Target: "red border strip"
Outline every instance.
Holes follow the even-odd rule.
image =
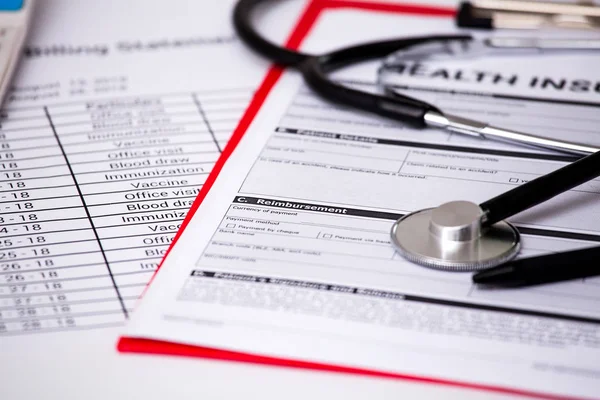
[[[399,379],[424,384],[434,384],[464,389],[470,389],[488,391],[498,393],[523,396],[536,399],[561,400],[569,399],[574,400],[586,400],[574,398],[496,386],[449,380],[437,378],[364,369],[281,358],[263,356],[247,353],[223,350],[213,348],[180,344],[169,342],[147,339],[121,338],[119,345],[119,351],[126,352],[187,357],[191,357],[256,364],[338,373],[351,374],[380,378]]]
[[[499,393],[554,400],[563,399],[578,399],[573,397],[566,397],[511,388],[436,378],[371,370],[264,356],[246,353],[148,339],[121,337],[117,345],[118,352],[192,357],[304,369],[360,375],[374,377],[399,379],[421,383],[436,384],[467,389],[484,390]],[[455,15],[454,9],[407,4],[381,3],[347,0],[313,0],[304,11],[286,44],[290,49],[297,49],[315,23],[320,14],[327,9],[345,8],[396,13],[450,17]],[[213,185],[226,162],[237,146],[262,106],[271,90],[282,75],[283,69],[274,65],[268,72],[231,137],[229,141],[201,189],[159,267],[183,232]]]
[[[375,11],[395,13],[425,15],[445,17],[452,17],[456,14],[456,10],[448,8],[405,3],[401,4],[389,2],[390,3],[379,3],[367,1],[355,0],[320,0],[319,8],[321,12],[326,9],[345,8],[359,9],[371,11]]]

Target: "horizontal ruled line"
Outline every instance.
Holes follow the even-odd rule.
[[[31,334],[38,334],[59,332],[66,331],[83,331],[87,330],[98,329],[122,326],[125,322],[125,316],[122,322],[95,324],[80,326],[64,327],[48,328],[44,328],[36,330],[21,331],[0,331],[0,336],[19,336]]]
[[[108,286],[101,286],[88,288],[70,289],[63,289],[51,291],[37,292],[33,292],[31,293],[27,292],[15,294],[5,295],[0,294],[0,299],[13,298],[16,296],[35,296],[56,295],[64,293],[68,294],[71,293],[75,293],[95,291],[102,290],[114,290],[114,286],[112,284]],[[119,288],[132,287],[143,287],[147,286],[147,283],[143,283],[137,284],[126,284],[118,285]]]

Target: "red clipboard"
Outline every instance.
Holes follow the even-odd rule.
[[[500,393],[547,399],[566,399],[560,396],[505,387],[406,374],[395,373],[289,359],[263,356],[256,354],[240,352],[147,339],[121,337],[117,345],[118,351],[124,353],[137,353],[191,357],[249,363],[360,375],[375,377],[400,379],[420,383],[434,384],[469,389],[485,390]],[[314,0],[308,4],[286,43],[288,48],[297,49],[323,11],[343,8],[423,16],[427,15],[435,17],[453,17],[456,11],[453,9],[412,4],[379,3],[367,1],[339,0]],[[284,69],[273,65],[269,70],[234,132],[228,143],[196,198],[165,256],[166,257],[212,187],[224,165],[239,143],[262,106],[268,95],[283,73]]]

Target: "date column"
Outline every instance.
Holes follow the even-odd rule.
[[[43,108],[27,108],[3,111],[0,124],[0,335],[69,329],[117,324],[125,319],[111,280],[106,271],[106,265],[69,167]]]

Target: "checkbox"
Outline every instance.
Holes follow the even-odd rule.
[[[323,238],[328,239],[332,238],[332,234],[326,234],[328,233],[324,234],[323,233]]]
[[[517,178],[510,178],[509,181],[511,183],[518,183],[519,181],[519,179]]]
[[[236,226],[236,224],[231,223],[227,223],[229,224],[226,224],[226,228],[235,228]]]

